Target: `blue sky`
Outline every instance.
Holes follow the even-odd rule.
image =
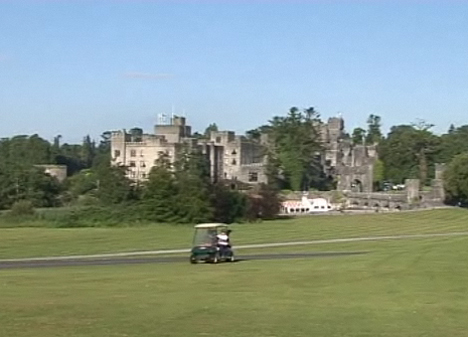
[[[242,132],[267,122],[272,116],[285,114],[291,106],[314,107],[326,118],[342,113],[348,130],[364,124],[369,113],[381,115],[385,129],[393,125],[413,122],[419,118],[435,124],[437,132],[445,132],[451,124],[468,124],[468,2],[457,2],[299,1],[290,2],[268,1],[181,1],[175,2],[137,1],[6,1],[0,2],[0,137],[37,133],[48,139],[60,133],[68,142],[77,142],[88,133],[97,138],[103,131],[139,126],[149,132],[159,113],[184,112],[195,130],[202,130],[212,121],[222,128]]]

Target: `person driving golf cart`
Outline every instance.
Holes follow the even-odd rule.
[[[217,244],[220,250],[222,255],[229,247],[230,249],[229,237],[226,229],[222,229],[218,235],[217,236]]]
[[[228,226],[228,225],[220,223],[209,223],[205,224],[200,224],[196,225],[190,257],[190,263],[196,263],[199,261],[203,261],[215,263],[219,261],[234,261],[234,253],[231,246],[229,235],[231,231]]]

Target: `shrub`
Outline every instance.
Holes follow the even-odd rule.
[[[10,214],[10,215],[15,216],[31,216],[35,214],[35,209],[32,202],[28,200],[22,200],[15,202],[12,206]]]

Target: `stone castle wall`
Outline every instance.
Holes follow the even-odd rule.
[[[112,164],[127,167],[129,178],[136,180],[146,179],[151,169],[162,155],[166,155],[171,162],[177,160],[178,156],[184,148],[198,148],[205,154],[210,164],[210,174],[214,182],[221,179],[242,181],[251,184],[256,184],[266,182],[266,178],[264,170],[265,158],[262,144],[248,141],[245,137],[236,135],[231,131],[211,132],[209,139],[196,139],[191,136],[191,127],[185,124],[185,118],[176,116],[172,119],[170,124],[159,124],[154,127],[155,134],[142,134],[135,137],[124,130],[113,132],[111,136],[111,155]]]

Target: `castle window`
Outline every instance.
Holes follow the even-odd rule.
[[[130,167],[135,167],[136,165],[135,161],[130,161],[129,164]]]
[[[114,152],[114,156],[115,158],[120,156],[121,153],[120,150],[115,150]]]
[[[235,149],[234,149],[231,154],[234,155],[238,154],[237,153]]]
[[[146,165],[144,161],[141,161],[140,163],[140,167],[146,167]]]
[[[249,172],[249,174],[248,181],[251,182],[257,182],[258,180],[258,172]]]
[[[237,163],[236,159],[233,159],[231,163],[232,165],[236,165]]]
[[[216,143],[221,143],[221,137],[217,136],[219,137],[216,137]]]
[[[131,150],[130,153],[130,157],[136,157],[136,150]]]

